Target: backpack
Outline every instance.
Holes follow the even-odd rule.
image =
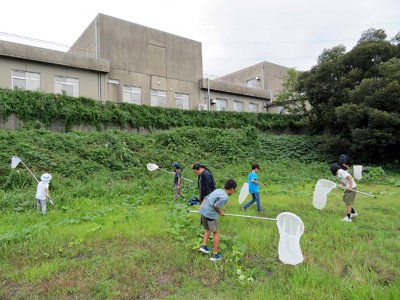
[[[193,195],[188,201],[190,204],[191,205],[196,205],[200,204],[200,202],[198,198],[196,198],[198,197]]]

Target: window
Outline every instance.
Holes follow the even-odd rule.
[[[132,104],[136,104],[140,105],[141,103],[141,88],[132,86],[124,85],[123,88],[123,102],[131,103]]]
[[[226,99],[221,99],[217,98],[216,101],[216,110],[219,111],[227,111],[228,105],[228,103]]]
[[[12,87],[13,89],[34,90],[39,90],[40,88],[40,74],[38,73],[34,73],[23,71],[12,70]]]
[[[249,111],[254,113],[258,113],[259,111],[259,105],[255,103],[249,103]]]
[[[79,97],[79,79],[66,77],[59,76],[55,76],[54,79],[54,92],[57,94],[63,94],[68,96]]]
[[[244,110],[244,103],[240,101],[233,101],[233,107],[234,111],[239,112],[243,112]]]
[[[175,92],[176,107],[179,109],[188,110],[189,108],[189,96],[188,94],[176,93]]]
[[[246,83],[246,87],[255,88],[257,87],[257,78],[255,78],[253,79],[247,80]]]
[[[156,106],[167,107],[166,91],[156,90],[152,89],[151,92],[151,106]]]

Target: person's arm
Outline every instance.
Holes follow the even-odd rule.
[[[214,208],[220,216],[224,216],[225,214],[223,210],[221,208],[213,206]]]
[[[209,194],[216,189],[214,181],[210,172],[205,172],[203,178],[204,182],[203,183],[204,193],[208,195]]]
[[[258,184],[259,184],[259,181],[256,179],[252,178],[251,181],[252,182]]]
[[[51,198],[50,197],[50,195],[48,185],[45,189],[46,198],[47,197]]]
[[[347,190],[352,191],[353,189],[353,179],[351,175],[349,174],[346,178],[349,182],[349,189]]]
[[[181,177],[180,176],[178,177],[177,188],[179,193],[180,193],[181,187]]]

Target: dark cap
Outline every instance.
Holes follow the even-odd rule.
[[[173,167],[177,169],[181,169],[181,167],[179,163],[175,162],[172,163],[172,167]]]

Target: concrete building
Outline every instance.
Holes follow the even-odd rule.
[[[282,91],[282,85],[286,77],[288,68],[268,62],[263,62],[229,74],[225,75],[213,80],[203,80],[201,86],[203,93],[209,101],[211,105],[211,109],[218,110],[256,112],[281,112],[282,107],[274,105],[274,98],[277,93]]]
[[[202,46],[199,42],[108,16],[100,13],[92,22],[67,52],[57,51],[0,40],[0,88],[40,90],[52,93],[64,93],[71,96],[83,96],[103,101],[124,102],[136,104],[186,109],[270,112],[275,93],[281,90],[287,68],[266,62],[211,80],[203,78],[202,59]]]

